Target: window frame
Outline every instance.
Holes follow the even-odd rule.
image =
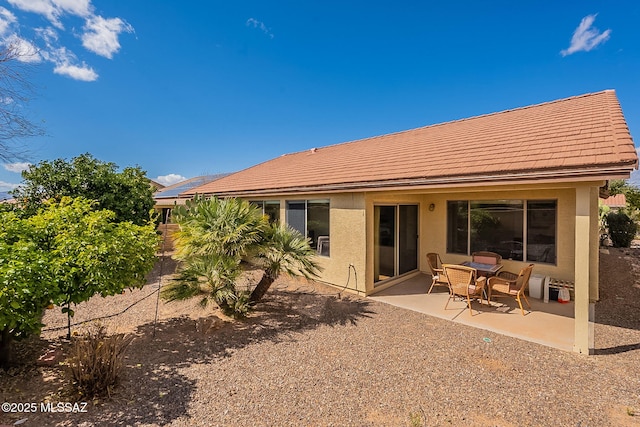
[[[286,224],[299,231],[307,238],[309,238],[312,249],[318,251],[318,236],[309,237],[309,212],[310,204],[326,204],[327,210],[326,226],[328,239],[326,247],[326,254],[323,249],[322,253],[318,252],[317,256],[330,257],[331,253],[330,249],[331,231],[330,222],[331,212],[331,199],[292,199],[285,201],[285,220]],[[297,227],[293,227],[290,223],[290,204],[295,204],[297,205],[304,204],[304,231],[299,230]]]

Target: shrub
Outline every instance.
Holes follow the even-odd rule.
[[[637,224],[626,214],[622,212],[611,212],[606,216],[606,220],[611,240],[614,247],[630,247],[632,241],[635,237],[637,230]]]
[[[125,351],[134,336],[121,334],[107,335],[104,325],[97,325],[88,330],[85,335],[75,338],[71,351],[71,355],[68,361],[73,382],[73,386],[82,397],[87,398],[106,394],[110,396],[111,390],[117,383],[123,367],[123,360]]]

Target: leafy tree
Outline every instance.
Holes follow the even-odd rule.
[[[29,56],[36,55],[36,52],[27,52],[17,43],[9,43],[0,48],[0,160],[7,162],[18,160],[25,160],[27,152],[21,141],[26,138],[45,135],[43,129],[32,121],[25,113],[27,105],[33,93],[33,88],[28,79],[30,69]]]
[[[153,193],[145,174],[139,167],[128,167],[119,172],[116,164],[99,161],[89,154],[86,153],[76,157],[69,162],[63,159],[57,159],[53,161],[43,161],[21,173],[25,184],[12,192],[14,196],[31,215],[46,201],[52,199],[60,200],[63,196],[84,198],[97,201],[97,207],[115,212],[115,222],[130,221],[137,225],[144,225],[148,223],[154,204]]]
[[[0,290],[0,330],[2,334],[0,361],[7,362],[11,341],[38,332],[41,326],[40,319],[44,307],[50,303],[61,305],[69,318],[74,314],[71,305],[85,301],[97,294],[104,296],[114,295],[129,287],[143,286],[146,275],[153,266],[158,239],[153,223],[141,226],[126,222],[114,223],[114,212],[94,209],[95,202],[80,198],[72,199],[65,196],[60,202],[49,200],[38,213],[29,217],[21,218],[13,212],[0,213],[0,275],[2,279]]]
[[[40,321],[44,307],[57,295],[58,289],[52,279],[52,270],[50,266],[51,253],[41,243],[47,239],[47,229],[37,228],[32,221],[22,219],[13,212],[0,212],[0,367],[5,366],[9,360],[12,340],[21,339],[39,331],[41,326]]]
[[[637,225],[625,212],[609,212],[606,216],[606,221],[612,243],[614,247],[629,247],[637,232]]]
[[[240,317],[247,313],[250,305],[258,302],[281,273],[308,276],[317,274],[318,267],[313,258],[315,252],[310,248],[308,240],[291,228],[270,224],[260,210],[245,201],[233,198],[223,199],[213,198],[209,199],[197,198],[174,210],[172,218],[181,227],[175,236],[176,258],[182,261],[178,278],[163,290],[163,297],[169,301],[203,295],[201,303],[205,304],[210,297],[228,314]],[[237,288],[236,282],[242,270],[242,260],[252,263],[263,270],[263,276],[251,294]]]
[[[611,180],[609,187],[609,191],[611,195],[624,194],[626,201],[626,209],[631,216],[637,217],[640,210],[640,188],[623,180]]]

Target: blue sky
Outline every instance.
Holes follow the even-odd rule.
[[[100,160],[114,162],[121,167],[139,165],[154,179],[169,182],[180,177],[235,171],[287,153],[608,89],[615,89],[636,142],[640,140],[640,42],[637,25],[640,20],[640,1],[488,1],[431,2],[411,1],[242,1],[0,0],[0,39],[21,43],[33,69],[29,76],[37,95],[28,105],[28,117],[43,124],[47,135],[25,141],[31,151],[31,162],[73,157],[88,151]],[[21,164],[5,164],[0,170],[0,192],[19,184]]]

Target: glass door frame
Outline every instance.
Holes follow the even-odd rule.
[[[413,272],[419,270],[419,254],[420,208],[420,203],[373,203],[373,216],[374,221],[373,228],[373,251],[374,287],[396,278]],[[394,207],[394,223],[393,237],[394,241],[393,246],[393,268],[394,272],[392,276],[379,279],[379,250],[376,243],[379,238],[380,228],[379,230],[380,223],[376,224],[376,210],[381,207]],[[400,255],[401,251],[400,244],[401,238],[400,234],[401,228],[406,225],[401,223],[400,208],[403,206],[411,206],[416,208],[415,218],[416,236],[415,240],[416,248],[415,247],[416,257],[415,262],[416,268],[399,274],[400,262]]]

